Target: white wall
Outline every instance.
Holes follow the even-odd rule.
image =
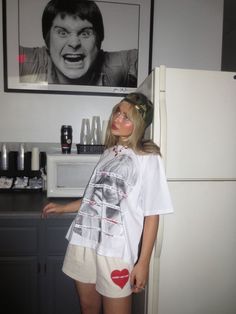
[[[221,66],[222,33],[223,17],[223,0],[155,0],[154,34],[153,47],[153,66],[157,66],[163,64],[169,67],[174,67],[198,69],[216,70],[220,70]]]
[[[154,25],[153,60],[153,66],[157,66],[161,64],[165,64],[170,67],[175,67],[220,70],[223,12],[223,0],[155,0]],[[3,86],[2,35],[2,12],[0,12],[0,70],[0,142],[59,142],[60,125],[65,124],[72,124],[74,132],[74,142],[79,142],[80,122],[83,117],[92,117],[92,115],[100,115],[103,120],[107,118],[114,103],[119,101],[120,97],[94,96],[66,95],[38,94],[22,93],[5,93]]]

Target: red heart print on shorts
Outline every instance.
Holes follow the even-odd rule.
[[[129,279],[129,273],[128,269],[122,269],[124,270],[119,271],[121,270],[116,270],[112,271],[111,276],[112,281],[122,289],[123,289],[124,285],[125,286]]]

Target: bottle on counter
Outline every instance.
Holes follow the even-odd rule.
[[[18,155],[17,160],[17,170],[21,170],[20,171],[24,170],[24,161],[25,151],[24,144],[20,144],[19,147]]]
[[[62,153],[65,154],[69,154],[71,153],[72,139],[72,131],[73,133],[72,126],[70,125],[62,125],[61,128],[61,145]]]
[[[1,165],[1,170],[8,170],[8,153],[6,144],[3,144],[1,150],[1,160],[0,167]]]

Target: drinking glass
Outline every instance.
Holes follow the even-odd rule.
[[[102,132],[101,139],[101,143],[104,145],[105,142],[106,132],[108,124],[108,120],[103,120],[102,125]]]
[[[82,119],[81,131],[80,136],[80,144],[85,145],[86,145],[90,144],[91,140],[90,123],[89,119],[84,119],[86,118]]]
[[[92,121],[91,138],[91,143],[92,145],[101,144],[101,132],[102,134],[101,130],[101,126],[100,117],[98,116],[94,116],[92,117]]]

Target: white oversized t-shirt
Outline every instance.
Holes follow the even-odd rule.
[[[159,155],[150,154],[146,155],[138,155],[131,149],[120,146],[116,146],[105,151],[94,171],[85,191],[80,209],[67,234],[67,238],[71,244],[93,248],[100,255],[119,258],[132,265],[136,262],[138,254],[138,248],[143,228],[144,216],[172,213],[173,209],[162,161]]]

